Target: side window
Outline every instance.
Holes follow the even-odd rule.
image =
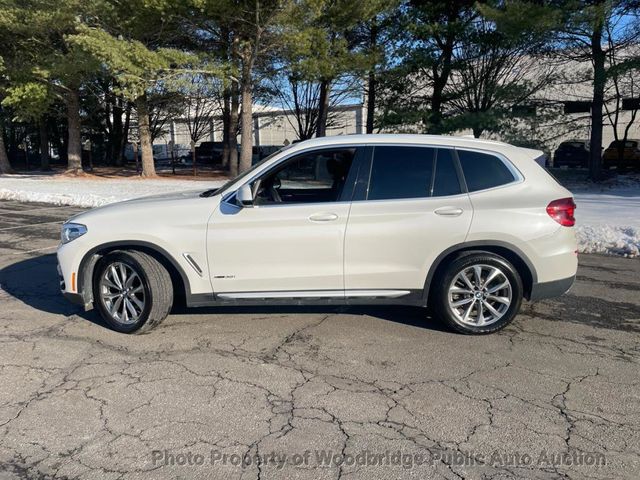
[[[429,197],[431,188],[435,153],[435,149],[426,147],[398,146],[377,146],[374,150],[367,199],[372,200],[415,198]]]
[[[458,155],[469,192],[487,189],[507,184],[514,181],[515,177],[501,159],[493,155],[473,151],[457,150]]]
[[[295,156],[257,180],[253,184],[253,188],[257,189],[256,204],[284,204],[334,202],[340,199],[356,152],[355,148],[320,150]]]
[[[438,149],[437,154],[436,168],[434,176],[434,182],[432,196],[445,196],[458,195],[462,192],[457,171],[454,162],[453,151],[450,149]]]

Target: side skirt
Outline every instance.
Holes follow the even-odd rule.
[[[240,292],[220,294],[192,294],[187,297],[187,307],[224,306],[244,306],[285,305],[291,306],[302,305],[391,305],[426,306],[421,290],[407,290],[369,291],[368,290],[349,292],[346,296],[342,296],[342,292],[331,291],[324,294],[317,292]]]

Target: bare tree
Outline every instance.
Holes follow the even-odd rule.
[[[317,132],[318,124],[321,120],[321,112],[324,99],[322,93],[323,88],[321,81],[306,80],[296,73],[289,71],[273,78],[273,89],[276,98],[282,109],[292,114],[286,116],[286,118],[300,140],[305,140],[313,137]],[[336,115],[336,108],[350,99],[357,97],[360,87],[359,79],[355,76],[345,76],[333,81],[328,99],[327,116],[325,123],[325,129],[334,125]]]
[[[510,119],[513,109],[532,101],[536,94],[552,83],[555,75],[554,71],[531,52],[531,45],[510,41],[497,32],[491,22],[478,18],[474,23],[474,28],[455,51],[454,60],[456,67],[445,90],[445,94],[449,99],[448,104],[452,117],[447,120],[450,129],[471,128],[475,137],[479,137],[484,131],[497,131],[505,119]]]
[[[592,81],[590,157],[589,167],[591,179],[598,181],[601,177],[602,165],[602,154],[603,120],[605,113],[605,92],[608,81],[607,58],[613,50],[621,51],[636,43],[640,37],[640,23],[638,19],[640,7],[637,1],[621,0],[585,0],[559,7],[563,21],[552,44],[560,46],[553,51],[561,58],[590,65],[590,75],[582,81]]]
[[[196,143],[211,134],[213,118],[215,114],[219,109],[219,104],[215,100],[221,89],[218,81],[214,78],[206,75],[198,74],[190,75],[186,80],[182,89],[184,120],[188,130],[191,141]]]
[[[638,98],[640,91],[640,85],[637,77],[640,72],[640,53],[637,46],[629,46],[622,50],[613,42],[614,36],[611,32],[612,25],[607,25],[608,49],[607,55],[609,84],[605,94],[609,92],[610,98],[605,97],[604,108],[606,117],[613,129],[614,138],[617,142],[619,159],[622,159],[625,143],[629,137],[630,130],[636,120],[640,106]],[[628,116],[624,118],[624,111],[628,111]],[[620,136],[620,129],[624,130]],[[628,101],[630,105],[624,105]]]
[[[182,93],[170,90],[162,90],[152,92],[148,97],[149,126],[151,142],[168,133],[171,121],[183,114],[183,97]]]

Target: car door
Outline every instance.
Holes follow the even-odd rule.
[[[207,237],[208,260],[214,293],[224,298],[344,297],[344,237],[358,161],[358,147],[347,147],[315,149],[296,154],[284,160],[258,178],[249,180],[255,199],[252,207],[239,207],[234,194],[228,195],[211,217]]]
[[[439,254],[453,245],[464,242],[472,219],[472,205],[460,179],[459,169],[453,149],[403,145],[382,145],[371,147],[368,159],[368,178],[358,180],[359,187],[351,207],[345,241],[345,296],[361,296],[360,291],[369,291],[371,295],[395,297],[417,293],[423,289],[429,267]]]

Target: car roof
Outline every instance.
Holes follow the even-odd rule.
[[[312,147],[348,145],[385,144],[396,144],[439,146],[484,150],[501,153],[507,155],[517,152],[523,154],[528,158],[536,158],[545,153],[541,151],[519,147],[493,140],[480,139],[464,136],[433,135],[415,134],[356,134],[352,135],[343,135],[315,138],[295,143],[290,146],[290,153]]]
[[[484,145],[512,147],[512,146],[502,142],[463,136],[434,135],[420,134],[354,134],[352,135],[344,135],[320,137],[298,142],[294,145],[304,145],[305,147],[338,144],[396,143],[442,145],[451,146],[468,146],[468,147]]]

